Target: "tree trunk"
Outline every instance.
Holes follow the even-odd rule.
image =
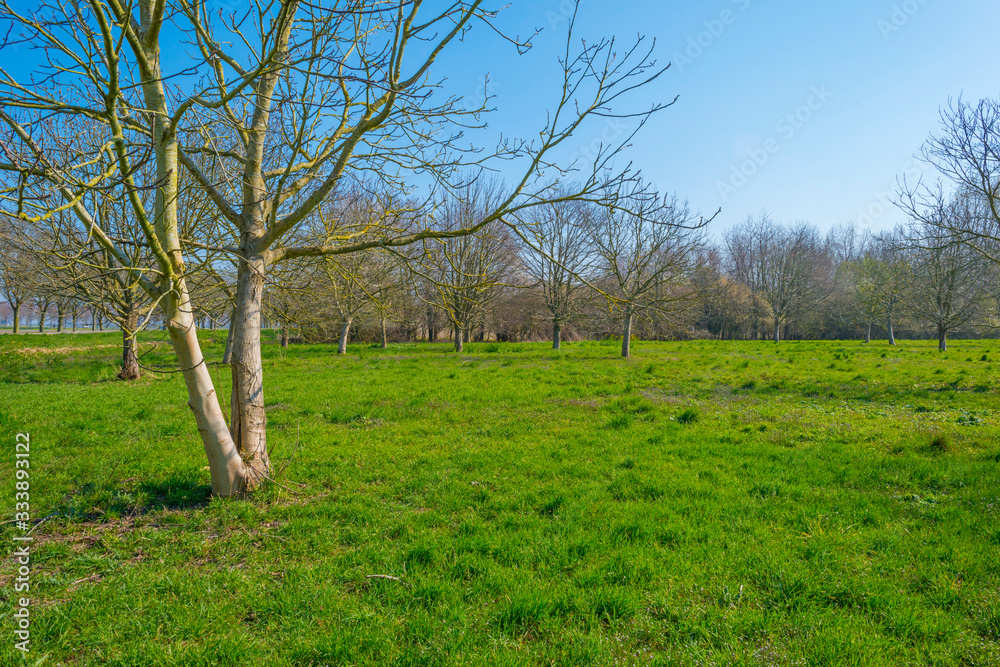
[[[387,349],[387,336],[386,319],[383,315],[380,322],[381,330],[381,349]]]
[[[774,327],[774,337],[773,339],[775,343],[780,343],[780,325],[779,321],[775,318]]]
[[[259,351],[260,288],[255,293],[246,286],[261,287],[263,282],[263,262],[253,254],[243,254],[238,273],[239,286],[237,300],[241,316],[236,318],[238,344],[233,366],[233,412],[238,416],[228,428],[198,339],[188,290],[184,278],[184,262],[180,244],[177,208],[178,194],[178,131],[171,123],[165,79],[160,70],[159,40],[142,40],[141,47],[146,60],[141,75],[144,104],[152,120],[151,140],[156,170],[153,220],[163,252],[157,256],[161,274],[160,291],[164,321],[188,390],[189,406],[193,411],[209,462],[213,494],[224,496],[239,495],[255,486],[269,470],[263,433],[264,416],[261,386],[262,367]],[[157,13],[150,1],[140,2],[140,13],[143,24],[149,23],[158,30],[160,23],[151,17]],[[255,335],[238,335],[247,331]],[[250,351],[240,348],[245,343]],[[252,261],[254,270],[247,270]]]
[[[61,307],[57,307],[57,333],[61,333],[63,330],[64,317],[64,313]]]
[[[141,372],[138,361],[136,350],[136,331],[138,324],[138,316],[134,313],[129,314],[125,327],[121,327],[123,343],[122,354],[122,368],[118,375],[119,378],[126,381],[133,381],[141,378]]]
[[[104,331],[104,321],[102,316],[99,316],[97,321],[99,330],[102,332]],[[192,324],[193,326],[193,321]]]
[[[262,258],[246,253],[238,268],[236,299],[230,326],[232,338],[231,351],[232,392],[231,397],[230,432],[235,446],[245,465],[245,490],[254,490],[272,473],[266,443],[266,417],[263,393],[263,368],[261,352],[261,315],[265,265]]]
[[[342,323],[342,325],[337,354],[342,355],[346,354],[347,343],[352,320],[349,318]]]
[[[282,349],[287,349],[289,344],[289,333],[287,325],[281,328],[281,340],[280,344]]]
[[[16,334],[20,332],[20,315],[21,305],[19,304],[12,308],[13,312],[13,333]]]
[[[872,326],[870,322],[867,325],[865,340],[865,343],[870,343],[871,341],[871,330]]]
[[[213,495],[222,496],[240,495],[247,489],[246,467],[236,447],[227,425],[206,363],[201,351],[188,300],[186,288],[181,280],[180,285],[180,299],[171,296],[170,303],[165,304],[165,320],[170,339],[186,384],[189,399],[188,404],[194,415],[209,463]]]
[[[553,346],[552,344],[553,349],[557,350],[561,350],[561,324],[557,319],[553,323],[553,334],[552,338]]]
[[[75,311],[71,314],[72,330],[74,333],[77,331],[78,317],[78,313]]]
[[[95,314],[92,309],[90,313],[91,315],[91,332],[96,331],[97,324],[97,320]]]
[[[624,319],[623,336],[622,341],[621,356],[626,359],[630,358],[631,349],[630,344],[633,315],[631,311],[628,311]]]
[[[891,313],[887,317],[887,323],[888,339],[889,345],[894,346],[896,345],[896,340],[894,335],[893,326],[893,321]]]
[[[222,363],[225,365],[231,365],[232,359],[232,354],[234,330],[233,318],[235,317],[235,306],[230,316],[229,326],[228,326],[226,343],[223,356]]]
[[[939,350],[941,352],[947,352],[947,330],[939,328],[938,334]]]
[[[461,327],[459,325],[455,325],[454,328],[455,352],[462,353],[464,349],[462,331]]]

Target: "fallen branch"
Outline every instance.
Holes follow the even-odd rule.
[[[390,575],[374,574],[372,575],[366,575],[365,578],[368,579],[384,579],[394,581],[399,583],[407,587],[411,587],[411,584],[398,577],[392,576]]]

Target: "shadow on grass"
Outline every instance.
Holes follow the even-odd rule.
[[[202,509],[209,505],[211,487],[182,476],[172,476],[160,480],[136,483],[135,478],[125,479],[118,482],[106,481],[86,483],[68,493],[54,510],[53,515],[66,517],[72,521],[116,521],[126,518],[132,518],[156,511]]]

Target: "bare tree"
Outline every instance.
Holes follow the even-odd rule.
[[[0,216],[0,284],[0,290],[12,309],[13,333],[18,334],[20,330],[22,308],[31,299],[29,262],[26,253],[21,246],[19,239],[21,235],[15,222],[9,218]]]
[[[458,98],[433,95],[439,85],[428,76],[440,54],[475,25],[498,28],[481,0],[454,2],[428,10],[423,2],[368,0],[332,7],[298,1],[260,3],[227,16],[200,0],[139,0],[131,5],[41,3],[30,13],[0,0],[0,33],[11,43],[40,51],[33,77],[22,82],[6,71],[0,73],[0,120],[12,129],[0,168],[16,175],[1,191],[15,216],[39,221],[55,206],[75,214],[118,264],[129,267],[129,258],[76,193],[112,183],[121,184],[156,260],[156,271],[141,275],[142,288],[162,310],[209,461],[215,495],[234,495],[255,487],[269,476],[260,338],[264,284],[269,266],[298,257],[346,254],[377,247],[399,247],[441,235],[436,229],[398,229],[389,224],[365,232],[367,239],[342,238],[330,245],[290,245],[296,231],[333,191],[371,176],[406,192],[408,174],[418,171],[444,189],[450,186],[455,169],[469,162],[484,166],[487,157],[461,150],[461,133],[487,109],[488,99],[471,109]],[[621,51],[611,40],[586,42],[576,51],[571,20],[560,86],[546,126],[535,141],[504,143],[493,157],[520,159],[524,166],[504,200],[452,236],[471,234],[521,210],[555,198],[539,172],[557,171],[547,156],[592,117],[616,116],[612,104],[661,74],[642,41]],[[194,247],[231,253],[237,264],[232,353],[232,398],[227,425],[198,341],[186,265]],[[222,247],[184,236],[179,213],[180,168],[189,173],[230,228],[231,244]],[[598,198],[607,181],[628,179],[628,173],[605,175],[615,153],[632,139],[628,131],[617,144],[603,148],[572,196]],[[86,134],[113,160],[113,169],[102,171],[79,139]],[[43,187],[56,196],[27,201],[18,193]],[[188,44],[163,59],[163,40]],[[151,178],[143,180],[135,166],[147,160],[153,165]],[[639,114],[621,114],[642,121],[665,105],[655,104]],[[150,204],[137,195],[146,189],[155,193]],[[510,40],[523,49],[528,40]]]
[[[896,346],[896,342],[894,326],[900,313],[900,309],[907,304],[909,291],[913,284],[912,268],[909,245],[906,239],[905,229],[898,229],[876,237],[875,246],[876,260],[874,264],[874,286],[877,297],[881,305],[882,314],[886,319],[887,334],[889,345]]]
[[[968,246],[994,263],[1000,263],[1000,100],[985,99],[973,104],[958,98],[941,111],[940,131],[929,138],[922,148],[922,159],[952,183],[966,213],[962,215],[938,215],[947,197],[941,184],[930,185],[920,181],[913,183],[902,181],[899,187],[899,206],[913,220],[925,225],[924,234],[934,231],[934,235]]]
[[[410,262],[411,270],[430,288],[427,300],[430,305],[444,312],[450,322],[456,351],[462,352],[477,318],[482,319],[517,259],[513,236],[508,227],[498,219],[471,234],[447,237],[449,232],[466,228],[496,208],[498,202],[507,196],[499,181],[478,181],[435,207],[433,225],[446,236],[423,243],[423,253],[418,260]]]
[[[526,271],[536,282],[551,324],[553,349],[560,349],[563,326],[578,316],[585,295],[590,291],[579,276],[587,273],[594,259],[589,231],[593,228],[590,219],[594,214],[594,208],[580,201],[567,201],[536,208],[529,212],[523,233],[530,238],[521,257]]]
[[[702,244],[702,231],[707,222],[691,211],[686,202],[679,201],[675,195],[651,195],[641,188],[630,193],[622,193],[621,206],[607,206],[596,212],[588,228],[599,275],[598,282],[620,315],[622,338],[621,357],[630,358],[632,328],[636,317],[667,317],[682,304],[690,303],[694,295],[692,278],[696,264],[696,252]]]
[[[725,241],[731,275],[757,293],[767,305],[773,326],[773,341],[780,342],[782,327],[820,303],[824,297],[829,273],[829,259],[815,229],[803,222],[789,228],[774,222],[765,212],[757,216],[751,216],[726,232]]]
[[[976,225],[968,218],[979,215],[979,211],[969,206],[967,197],[959,196],[950,200],[941,198],[936,208],[923,213],[924,222],[914,224],[907,239],[911,247],[912,285],[908,291],[910,311],[915,318],[931,325],[936,331],[940,351],[946,351],[948,333],[973,322],[985,313],[992,279],[989,263],[982,255],[969,246],[940,235],[942,228],[968,228]]]
[[[852,309],[865,328],[865,342],[870,344],[873,324],[883,315],[883,299],[881,278],[883,274],[879,259],[871,253],[867,253],[861,257],[843,264],[840,272],[848,282],[852,303]]]

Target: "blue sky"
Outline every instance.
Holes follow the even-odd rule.
[[[1000,49],[995,46],[995,29],[1000,23],[1000,2],[990,0],[582,0],[578,34],[590,40],[613,35],[624,48],[640,34],[655,40],[659,63],[673,62],[670,70],[650,86],[634,94],[619,110],[634,111],[680,96],[677,104],[655,116],[624,155],[662,191],[676,192],[705,214],[723,208],[711,229],[716,233],[765,208],[781,222],[810,221],[824,228],[851,220],[878,231],[905,220],[891,204],[898,176],[920,176],[920,163],[913,159],[930,133],[938,127],[940,108],[959,94],[970,100],[999,95]],[[498,18],[500,28],[525,37],[542,28],[525,56],[481,25],[445,52],[430,75],[447,78],[447,91],[476,98],[488,73],[496,111],[489,116],[490,132],[525,138],[536,136],[557,96],[570,0],[489,0],[495,5],[511,4]],[[606,131],[603,120],[583,127],[563,155],[579,152]],[[429,15],[443,0],[424,8]]]
[[[840,0],[833,2],[777,0],[618,0],[583,0],[580,34],[615,36],[624,44],[640,33],[656,39],[659,59],[673,62],[672,69],[648,89],[633,97],[635,109],[680,95],[677,104],[657,115],[626,154],[661,190],[674,191],[705,212],[724,209],[712,228],[715,233],[764,208],[784,222],[806,220],[825,228],[851,219],[878,231],[904,220],[889,203],[898,176],[921,174],[913,156],[938,124],[940,108],[958,94],[972,100],[999,94],[1000,51],[995,44],[995,27],[1000,24],[1000,3],[983,0]],[[533,27],[543,28],[530,53],[522,57],[480,29],[439,64],[438,74],[447,76],[453,90],[474,92],[489,72],[497,110],[490,119],[491,127],[521,137],[538,131],[556,94],[557,58],[565,43],[565,0],[512,3],[499,22],[512,33],[528,34]],[[577,147],[587,144],[604,129],[594,124],[580,133]]]

